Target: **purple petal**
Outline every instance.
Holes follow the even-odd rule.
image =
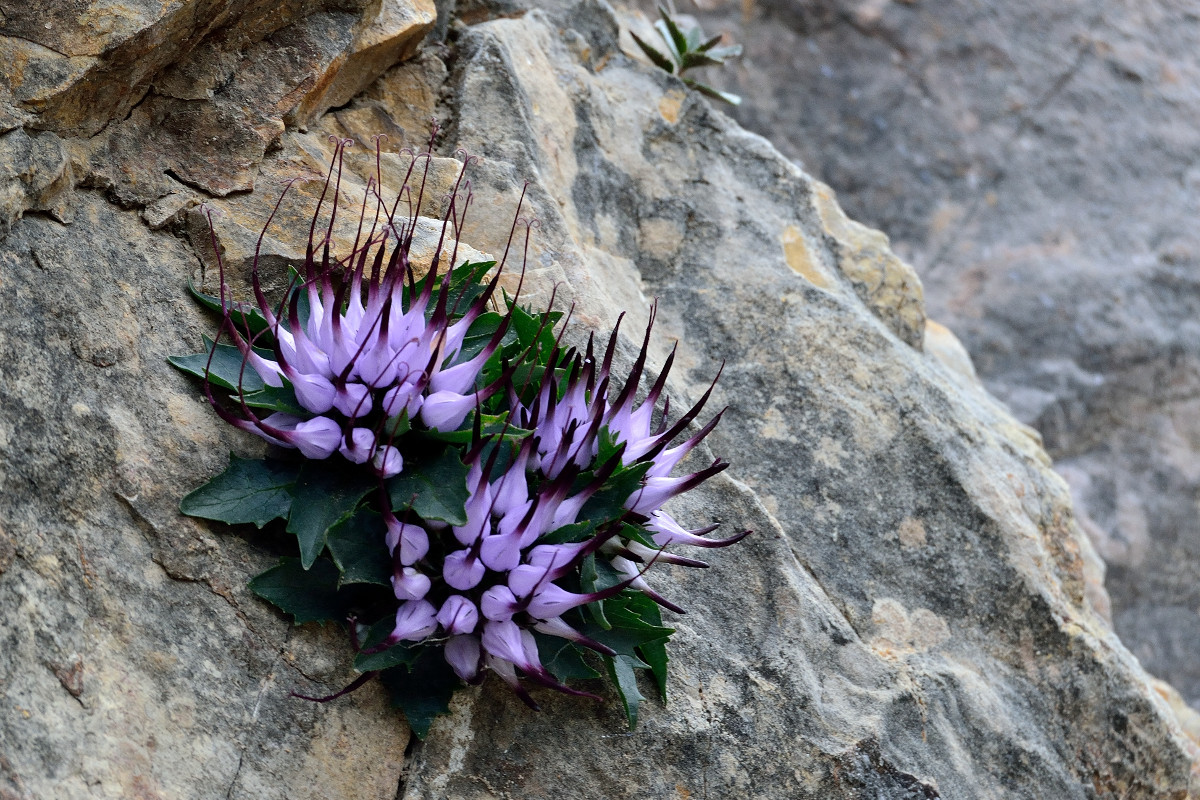
[[[447,662],[461,679],[468,682],[474,681],[479,672],[481,653],[480,637],[472,635],[458,635],[450,638],[444,645],[444,655]]]
[[[357,464],[365,463],[370,457],[375,447],[375,434],[371,429],[358,427],[351,430],[349,436],[345,438],[339,448],[339,452],[348,460]]]
[[[520,544],[521,537],[519,533],[503,535],[488,535],[483,537],[480,548],[480,558],[489,569],[500,572],[506,572],[517,567],[520,562],[521,555]]]
[[[474,603],[465,597],[455,594],[448,597],[437,614],[437,620],[447,634],[452,635],[473,633],[478,623],[480,613]]]
[[[399,450],[392,446],[384,446],[377,450],[372,462],[376,474],[383,478],[389,478],[401,473],[403,469],[403,459]]]
[[[519,604],[513,593],[507,586],[498,585],[491,587],[484,592],[480,601],[480,608],[485,618],[492,621],[509,620],[519,608]]]
[[[405,640],[420,641],[433,634],[437,627],[435,608],[427,600],[422,599],[402,602],[396,614],[396,625],[391,636],[393,640]]]
[[[456,589],[463,591],[473,588],[481,581],[486,571],[484,564],[467,549],[452,552],[445,556],[443,574],[447,584]]]
[[[404,567],[400,573],[391,577],[395,595],[400,600],[420,600],[424,598],[431,587],[431,582],[430,578],[412,567]]]

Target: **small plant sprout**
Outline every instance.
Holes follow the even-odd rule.
[[[659,7],[660,19],[653,24],[667,47],[665,54],[631,32],[632,38],[654,64],[669,73],[679,76],[687,86],[715,99],[734,105],[741,104],[741,96],[721,91],[684,75],[686,71],[700,67],[725,65],[726,59],[742,55],[742,45],[718,46],[724,36],[718,35],[707,39],[699,24],[684,31],[666,9]]]
[[[630,374],[616,375],[618,331],[574,349],[563,344],[560,311],[533,312],[498,287],[517,233],[532,227],[516,213],[501,263],[457,263],[457,248],[472,197],[465,167],[445,201],[439,242],[427,273],[420,275],[409,257],[433,157],[431,151],[412,154],[402,189],[388,200],[380,189],[380,168],[357,202],[358,228],[352,244],[338,253],[333,233],[342,198],[341,174],[349,141],[339,141],[307,233],[306,256],[280,298],[269,299],[260,279],[258,252],[250,268],[251,300],[234,300],[223,262],[216,295],[192,290],[198,301],[221,316],[218,331],[203,353],[169,359],[177,368],[199,379],[208,402],[224,421],[271,444],[266,459],[231,458],[228,469],[182,499],[182,513],[227,523],[274,527],[293,551],[251,581],[250,588],[301,624],[331,622],[345,627],[360,678],[332,699],[378,676],[421,738],[458,688],[494,674],[535,709],[530,684],[595,699],[597,688],[572,685],[608,674],[633,727],[642,698],[635,674],[646,670],[665,701],[668,638],[660,609],[684,610],[650,586],[648,574],[655,565],[708,566],[667,548],[731,546],[749,532],[711,539],[715,525],[686,530],[662,506],[727,467],[721,460],[673,475],[716,425],[721,414],[698,424],[713,387],[677,419],[671,416],[665,387],[674,351],[642,397],[655,308]],[[287,194],[286,189],[259,238],[260,246]]]

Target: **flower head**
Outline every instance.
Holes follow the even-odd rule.
[[[720,412],[698,427],[694,424],[711,397],[712,386],[683,414],[674,419],[665,393],[674,350],[642,396],[656,307],[652,306],[639,354],[623,380],[616,372],[620,319],[601,349],[591,336],[581,350],[562,347],[557,312],[531,314],[510,297],[496,297],[501,264],[457,265],[456,245],[472,194],[461,173],[448,199],[439,243],[427,275],[417,276],[409,257],[424,189],[430,153],[412,157],[404,186],[391,205],[384,202],[377,177],[368,182],[352,247],[335,254],[332,233],[340,199],[345,141],[339,143],[308,233],[306,257],[280,302],[270,303],[259,279],[257,253],[250,272],[254,303],[234,304],[221,266],[220,297],[206,300],[222,312],[221,329],[200,372],[180,359],[174,363],[203,377],[206,397],[223,419],[293,454],[292,461],[261,471],[263,485],[278,493],[281,473],[291,475],[290,500],[280,512],[301,541],[300,569],[338,574],[336,587],[320,583],[323,598],[359,581],[375,587],[346,601],[373,620],[368,647],[359,647],[357,622],[350,625],[362,670],[398,669],[416,654],[435,649],[452,676],[472,684],[494,672],[535,708],[524,680],[572,694],[588,694],[567,686],[559,658],[576,659],[574,674],[586,674],[585,650],[607,659],[625,698],[630,695],[613,663],[653,668],[662,686],[666,659],[647,655],[674,631],[663,626],[659,609],[684,610],[649,586],[648,573],[654,565],[708,566],[666,548],[682,545],[710,548],[732,545],[748,532],[717,540],[708,536],[717,526],[688,531],[664,510],[665,504],[726,468],[721,460],[675,475],[717,424]],[[262,595],[305,619],[313,606],[275,592]],[[230,520],[207,499],[188,512]],[[307,579],[287,563],[289,588]]]

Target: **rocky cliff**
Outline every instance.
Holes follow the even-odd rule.
[[[1037,436],[983,390],[951,333],[925,319],[920,282],[880,235],[846,218],[832,192],[674,80],[633,58],[613,8],[590,0],[534,8],[466,6],[443,40],[417,44],[436,25],[433,7],[396,2],[190,2],[52,5],[51,13],[4,5],[0,46],[11,58],[0,100],[2,192],[0,413],[0,606],[6,610],[0,658],[0,796],[18,798],[676,798],[696,797],[931,798],[1186,798],[1197,792],[1197,747],[1094,606],[1104,601],[1091,551]],[[187,280],[212,281],[213,246],[200,202],[215,210],[215,245],[237,271],[285,181],[299,177],[297,198],[264,246],[276,270],[297,256],[304,195],[329,160],[328,135],[416,143],[432,115],[445,122],[439,153],[471,152],[476,206],[461,239],[478,251],[499,253],[523,182],[539,224],[529,258],[533,296],[573,300],[580,328],[610,326],[621,308],[644,320],[651,297],[661,298],[657,359],[680,341],[673,395],[694,400],[723,361],[716,401],[730,410],[708,444],[735,465],[678,506],[696,524],[718,520],[757,531],[702,573],[669,573],[659,583],[691,613],[676,618],[669,706],[648,705],[632,734],[615,706],[544,694],[536,715],[492,682],[463,695],[418,743],[375,686],[322,706],[290,696],[334,691],[353,678],[338,631],[311,626],[294,630],[244,584],[275,559],[269,539],[179,517],[179,497],[221,468],[228,452],[256,449],[212,415],[196,388],[163,359],[191,349],[210,323],[186,297]],[[348,161],[347,186],[361,185],[372,165],[362,146]]]

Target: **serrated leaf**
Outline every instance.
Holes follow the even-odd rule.
[[[597,591],[598,574],[597,570],[599,562],[594,553],[585,557],[580,564],[579,573],[579,581],[582,592],[589,593]],[[605,617],[603,602],[592,602],[587,604],[585,608],[594,621],[601,629],[607,629],[612,626]]]
[[[330,620],[340,621],[346,617],[346,610],[337,593],[338,569],[329,561],[321,558],[306,569],[296,558],[283,558],[277,566],[267,570],[251,580],[249,586],[254,593],[291,615],[297,625],[315,621],[322,622]]]
[[[449,704],[454,692],[461,686],[461,682],[446,662],[439,648],[425,648],[415,663],[408,668],[398,667],[380,672],[380,678],[391,694],[393,705],[402,710],[414,734],[422,740],[427,736],[433,721],[437,716],[449,713]]]
[[[255,392],[264,388],[265,384],[254,369],[247,365],[239,349],[235,345],[217,344],[214,353],[212,340],[206,336],[202,338],[206,352],[185,356],[169,356],[167,362],[186,373],[203,379],[207,375],[212,384],[237,393],[240,384],[242,392]],[[255,350],[269,360],[274,360],[274,354],[263,350]],[[208,356],[213,352],[211,361]]]
[[[447,448],[434,459],[410,465],[406,464],[404,472],[388,481],[387,489],[394,511],[410,508],[424,519],[442,521],[454,525],[465,525],[467,521],[465,505],[469,495],[466,479],[468,469],[459,459],[456,448]]]
[[[563,683],[573,680],[593,679],[600,677],[599,673],[587,664],[583,657],[583,650],[573,643],[556,637],[534,632],[533,634],[538,647],[539,659],[545,668],[559,681]]]
[[[664,704],[667,700],[667,692],[666,688],[668,656],[666,646],[668,639],[664,638],[639,645],[638,651],[642,658],[649,666],[659,692],[660,699]]]
[[[647,43],[636,34],[631,31],[630,34],[634,41],[651,61],[656,66],[670,74],[674,73],[675,66],[671,60],[665,55]]]
[[[225,471],[183,498],[179,510],[186,515],[235,524],[253,523],[260,529],[269,521],[288,516],[292,503],[291,488],[296,482],[300,468],[299,464],[257,459],[243,459],[231,454],[229,466]]]
[[[313,564],[325,547],[328,533],[331,528],[350,516],[359,503],[374,486],[358,471],[349,471],[341,462],[310,461],[305,463],[292,489],[292,502],[287,531],[297,536],[302,562],[306,569]]]
[[[354,514],[329,530],[326,541],[330,553],[341,574],[339,585],[362,583],[389,586],[392,573],[392,558],[386,546],[386,527],[380,514],[368,508],[361,508]]]
[[[617,687],[618,692],[631,730],[636,728],[638,717],[639,703],[646,698],[640,694],[637,684],[636,674],[634,670],[637,660],[626,656],[604,657],[609,675]]]
[[[653,541],[652,535],[645,529],[639,526],[628,523],[624,523],[622,527],[619,537],[638,543],[655,550],[659,549],[659,545]]]

